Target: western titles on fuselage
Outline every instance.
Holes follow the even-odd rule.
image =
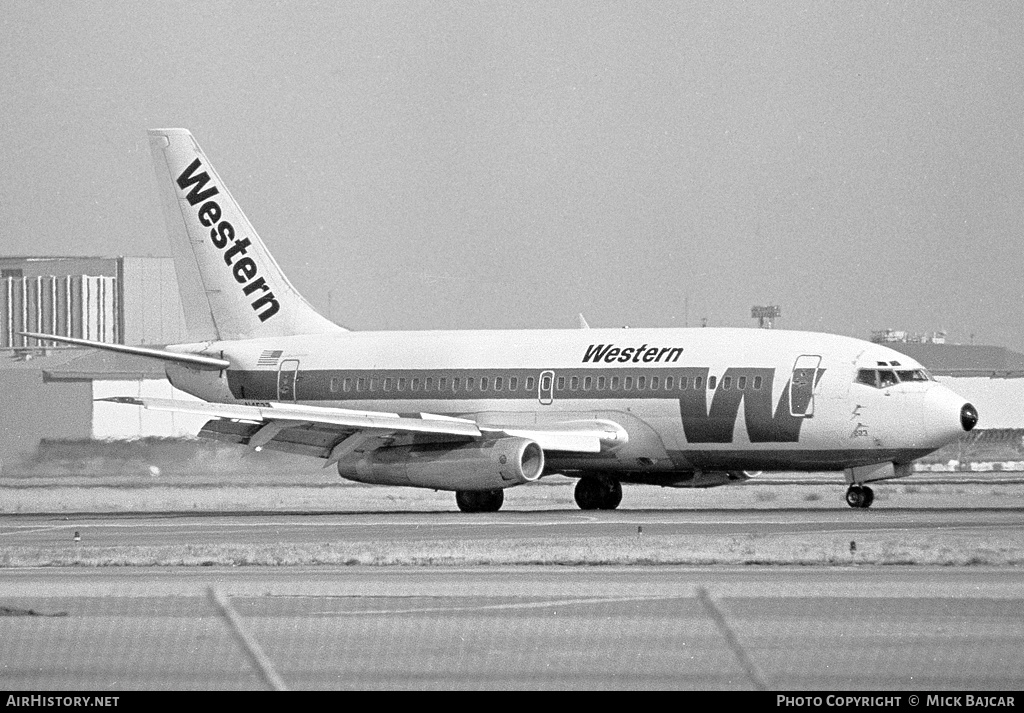
[[[682,347],[650,347],[646,344],[636,347],[619,348],[614,344],[591,344],[585,351],[582,361],[586,363],[590,362],[621,363],[653,363],[662,362],[664,356],[664,363],[677,362],[684,351]]]

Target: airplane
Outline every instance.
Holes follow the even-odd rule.
[[[978,423],[977,409],[937,381],[920,363],[884,346],[844,336],[799,331],[711,328],[591,329],[581,317],[580,329],[444,331],[349,331],[319,314],[288,280],[189,131],[180,128],[148,131],[190,342],[159,347],[110,344],[66,336],[29,333],[25,336],[163,360],[169,382],[203,402],[117,396],[106,400],[152,409],[194,413],[210,417],[198,435],[261,450],[265,448],[320,458],[344,478],[358,482],[454,491],[458,508],[465,512],[497,512],[506,490],[557,473],[577,478],[573,497],[581,510],[616,509],[622,500],[622,483],[697,489],[743,482],[755,471],[844,471],[849,506],[868,509],[875,498],[869,483],[910,475],[912,461],[954,441]]]

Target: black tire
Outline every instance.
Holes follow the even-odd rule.
[[[460,510],[467,513],[496,512],[502,507],[505,492],[501,489],[488,491],[456,491],[456,502]]]
[[[574,498],[581,510],[594,510],[598,509],[613,510],[622,502],[622,489],[621,484],[617,479],[605,476],[586,476],[579,479],[574,490]]]
[[[865,485],[863,488],[864,498],[864,503],[860,506],[864,509],[870,508],[874,500],[874,494],[873,489]]]
[[[621,502],[623,496],[621,482],[613,478],[606,478],[606,483],[600,508],[607,510],[615,510]]]
[[[851,485],[846,492],[846,503],[852,508],[858,509],[865,507],[866,498],[863,486],[855,485]]]
[[[578,480],[574,490],[574,498],[578,506],[582,510],[597,510],[600,506],[600,485],[595,477],[583,477]]]

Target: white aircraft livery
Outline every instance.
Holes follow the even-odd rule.
[[[99,343],[70,337],[32,333],[27,336],[162,359],[171,384],[206,403],[127,397],[112,400],[149,409],[182,411],[210,416],[200,436],[323,459],[345,478],[361,482],[455,491],[458,508],[468,512],[496,511],[502,506],[504,489],[557,473],[576,477],[575,499],[581,509],[615,509],[622,499],[622,482],[678,487],[709,487],[744,481],[750,471],[845,471],[849,506],[869,508],[874,494],[865,483],[910,475],[911,462],[953,441],[977,424],[976,408],[939,383],[918,362],[883,346],[837,335],[765,329],[588,329],[540,330],[352,332],[319,315],[287,279],[192,136],[184,129],[159,129],[148,132],[191,342],[159,348]]]

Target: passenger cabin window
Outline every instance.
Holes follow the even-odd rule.
[[[762,386],[762,376],[755,376],[753,383],[753,388],[756,390],[760,390]]]
[[[352,380],[349,376],[343,379],[343,391],[347,392],[351,392]]]
[[[716,387],[717,383],[717,376],[710,376],[708,379],[708,389],[713,391]]]
[[[531,376],[532,377],[527,377],[525,389],[528,391],[533,391],[535,384],[535,378]]]
[[[646,389],[646,384],[647,376],[639,376],[637,380],[637,389]]]
[[[503,387],[503,377],[498,376],[494,378],[494,391],[501,391]]]
[[[723,390],[730,390],[731,388],[732,377],[728,376],[722,378],[722,386]]]
[[[518,390],[518,377],[510,377],[509,380],[508,387],[510,391],[514,391]]]
[[[747,377],[742,376],[738,378],[737,388],[740,390],[746,390]]]
[[[556,391],[563,391],[565,387],[565,377],[559,376],[556,380]]]

